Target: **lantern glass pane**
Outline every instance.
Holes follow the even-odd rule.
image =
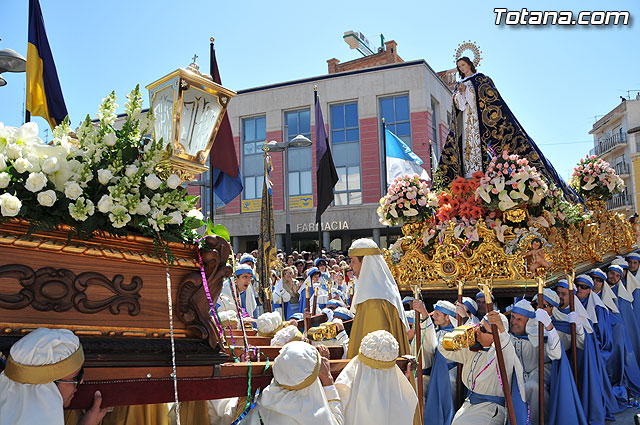
[[[195,157],[198,152],[206,150],[212,131],[219,116],[222,108],[216,96],[192,87],[183,92],[182,109],[180,124],[180,143],[184,148],[186,153]]]
[[[152,107],[155,120],[154,127],[154,138],[158,140],[162,139],[164,147],[171,142],[174,104],[176,97],[177,79],[170,81],[162,88],[156,91],[154,95],[152,95]]]

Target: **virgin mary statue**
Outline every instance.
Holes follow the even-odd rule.
[[[485,171],[492,157],[505,151],[526,158],[548,182],[554,183],[563,190],[567,199],[575,202],[579,200],[578,195],[567,185],[526,132],[503,100],[490,77],[476,71],[475,65],[467,56],[458,58],[456,65],[461,79],[457,84],[453,97],[453,117],[447,137],[442,150],[435,180],[436,188],[445,189],[458,175],[470,179],[475,171]]]

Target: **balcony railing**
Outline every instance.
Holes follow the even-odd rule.
[[[634,206],[631,198],[626,189],[622,194],[616,195],[612,198],[606,202],[607,209],[612,210],[628,206]]]
[[[624,145],[627,141],[625,135],[620,133],[616,133],[611,136],[607,138],[603,139],[598,142],[593,150],[592,150],[594,154],[599,156],[611,150],[620,145]]]
[[[617,175],[626,175],[630,174],[630,167],[629,163],[625,160],[614,165],[613,167]]]

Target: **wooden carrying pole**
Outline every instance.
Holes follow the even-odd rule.
[[[415,315],[414,320],[414,339],[416,343],[416,354],[418,366],[417,373],[417,384],[418,404],[420,415],[420,423],[424,423],[424,405],[423,382],[423,378],[422,371],[423,367],[421,349],[421,344],[422,340],[421,335],[421,322],[420,313],[414,308]],[[420,287],[417,285],[412,285],[415,300],[420,300]]]
[[[571,323],[571,347],[572,351],[571,360],[575,383],[578,385],[577,362],[577,349],[576,344],[577,340],[576,331],[576,323]],[[574,287],[575,271],[573,271],[569,274],[568,272],[567,276],[569,295],[569,300],[570,312],[575,312],[574,297]]]
[[[462,364],[458,363],[457,366],[456,391],[456,410],[460,408],[463,404],[462,377]],[[462,305],[463,287],[463,282],[459,281],[457,286],[458,288],[458,296],[457,300],[459,305]],[[462,317],[457,314],[456,317],[458,326],[462,325]]]
[[[539,401],[538,406],[539,412],[538,425],[544,425],[544,326],[540,321],[538,324],[538,370],[539,374],[538,379],[538,393]],[[544,302],[544,297],[543,293],[544,285],[544,281],[542,277],[538,277],[538,308],[543,308]]]
[[[310,285],[308,280],[306,280],[304,284],[305,284],[305,291],[306,303],[305,312],[310,312],[310,295],[309,293],[310,289]],[[310,327],[310,318],[306,317],[305,316],[304,322],[305,334],[306,334]]]
[[[517,424],[516,420],[508,377],[507,375],[498,329],[496,325],[491,325],[494,344],[500,374],[502,378],[501,381],[505,398],[505,403],[507,408],[508,418],[511,424]],[[486,305],[486,311],[489,312],[493,311],[493,303],[490,289],[485,284],[483,291],[485,295]]]

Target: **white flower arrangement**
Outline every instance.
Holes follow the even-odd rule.
[[[391,333],[383,330],[378,330],[368,334],[362,339],[360,347],[360,353],[366,357],[375,360],[387,362],[393,361],[398,357],[399,349],[399,344]]]
[[[220,323],[223,327],[230,326],[233,328],[238,328],[240,323],[237,316],[236,312],[232,310],[226,310],[218,313],[218,317],[220,321]]]
[[[413,175],[406,175],[395,179],[390,185],[385,196],[380,199],[380,207],[378,207],[377,212],[381,223],[388,226],[394,226],[402,224],[409,218],[413,218],[421,221],[431,217],[435,208],[438,206],[438,199],[435,193],[431,192],[426,181],[421,179],[417,173]]]
[[[584,159],[583,157],[575,168],[570,181],[570,186],[574,188],[581,197],[605,200],[610,199],[614,194],[622,192],[625,186],[624,182],[616,173],[609,163],[593,155],[587,155]]]
[[[117,108],[115,92],[106,97],[99,108],[98,121],[94,121],[88,116],[73,133],[66,120],[54,129],[52,144],[45,144],[38,137],[38,126],[34,123],[27,123],[19,128],[8,127],[0,122],[0,188],[4,190],[0,198],[0,222],[14,217],[29,221],[33,230],[57,228],[61,225],[69,225],[79,237],[88,237],[101,232],[119,235],[135,232],[154,238],[157,245],[170,241],[181,241],[192,236],[190,231],[203,225],[202,215],[193,211],[198,197],[188,196],[179,176],[160,172],[167,158],[162,142],[144,138],[153,128],[153,113],[141,115],[142,96],[137,86],[129,95],[125,109],[127,116],[121,130],[114,129]]]

